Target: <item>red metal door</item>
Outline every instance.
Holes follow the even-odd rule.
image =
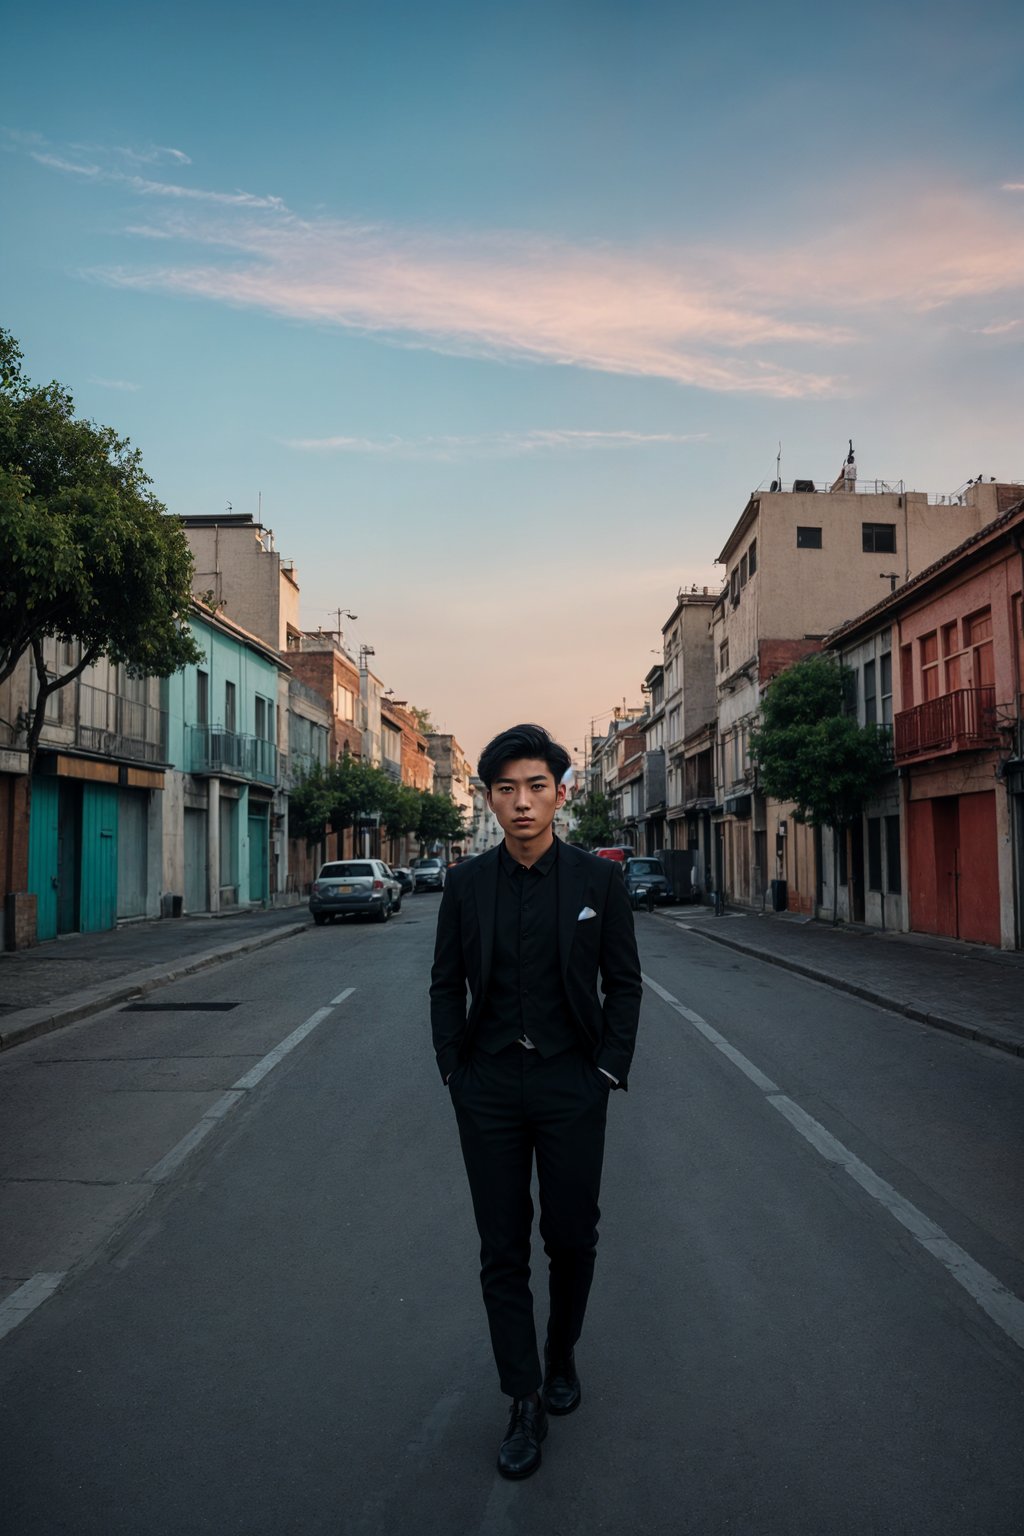
[[[998,946],[1000,942],[1000,913],[995,791],[959,796],[959,913],[959,937]]]

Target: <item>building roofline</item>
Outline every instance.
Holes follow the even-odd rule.
[[[877,620],[885,615],[899,612],[907,600],[950,573],[961,560],[987,543],[995,543],[1017,523],[1024,525],[1024,499],[1022,499],[909,580],[864,612],[836,627],[824,637],[824,645],[829,648],[836,640],[873,626]]]
[[[279,670],[291,673],[292,669],[289,663],[283,659],[281,653],[231,619],[219,612],[209,608],[198,598],[194,596],[190,599],[190,611],[232,638],[239,640],[268,659],[273,661]]]

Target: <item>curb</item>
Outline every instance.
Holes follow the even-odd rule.
[[[787,970],[913,1020],[1016,1056],[1024,1056],[1024,1040],[979,1028],[906,1004],[882,992],[847,980],[813,966],[732,938],[694,926],[687,931],[740,953]]]
[[[305,931],[310,925],[305,921],[272,930],[267,933],[193,955],[179,964],[168,968],[158,966],[134,972],[116,982],[100,984],[84,990],[71,1002],[61,1000],[37,1008],[23,1009],[8,1016],[0,1033],[0,1053],[21,1043],[72,1024],[124,1001],[146,995],[164,985]]]

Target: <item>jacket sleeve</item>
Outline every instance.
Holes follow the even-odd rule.
[[[467,1013],[466,1004],[467,980],[462,940],[457,879],[449,878],[445,883],[438,915],[430,989],[430,1006],[433,1041],[438,1067],[444,1081],[459,1062],[459,1050],[465,1031]]]
[[[624,881],[610,868],[603,924],[599,964],[603,997],[603,1038],[595,1063],[617,1079],[619,1088],[626,1089],[628,1074],[634,1050],[642,997],[642,977],[635,936],[633,915]]]

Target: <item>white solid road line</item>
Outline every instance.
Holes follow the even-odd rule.
[[[1024,1303],[1004,1286],[924,1214],[803,1110],[709,1024],[646,974],[643,983],[699,1031],[763,1092],[768,1103],[827,1161],[840,1167],[873,1199],[889,1212],[971,1297],[1014,1343],[1024,1349]]]
[[[356,990],[348,986],[327,1006],[319,1009],[272,1050],[209,1108],[197,1124],[166,1154],[142,1176],[141,1183],[156,1184],[163,1182],[174,1172],[227,1114],[292,1050]],[[65,1279],[67,1272],[35,1274],[0,1303],[0,1338],[4,1337],[56,1291]]]
[[[55,1291],[65,1278],[65,1272],[55,1273],[40,1273],[31,1277],[0,1303],[0,1339],[20,1323]]]

